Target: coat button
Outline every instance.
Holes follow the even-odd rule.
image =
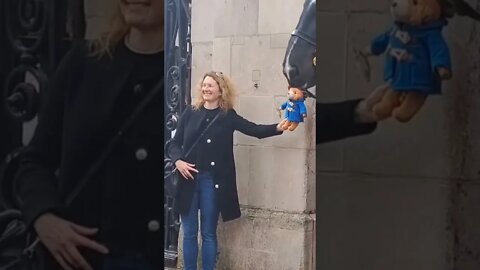
[[[218,189],[219,187],[219,185],[217,184],[215,184],[215,188]]]
[[[206,122],[209,122],[211,120],[208,118],[206,118]]]
[[[139,94],[141,91],[142,93],[143,87],[141,84],[137,84],[135,85],[133,90],[135,94]]]
[[[206,143],[207,141],[207,143],[211,143],[211,139],[207,139]]]
[[[148,222],[148,229],[149,231],[154,232],[158,231],[160,228],[160,223],[156,220],[152,220]]]
[[[214,164],[216,163],[212,161],[210,164],[212,166],[216,165]]]
[[[136,150],[135,155],[137,160],[145,160],[147,158],[148,154],[147,150],[143,148],[140,148]]]

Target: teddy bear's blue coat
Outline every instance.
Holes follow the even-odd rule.
[[[289,100],[282,104],[280,108],[281,110],[285,110],[285,117],[288,121],[293,122],[303,122],[303,115],[307,115],[306,107],[304,103],[304,98],[297,100]]]
[[[441,80],[436,71],[440,66],[451,71],[451,63],[449,49],[441,33],[442,29],[447,23],[445,19],[441,19],[421,26],[416,26],[399,23],[395,23],[391,29],[375,38],[371,44],[371,52],[376,55],[386,54],[384,69],[384,80],[390,83],[393,90],[401,92],[415,91],[425,94],[437,94],[441,93]],[[405,53],[409,56],[405,60],[400,60],[393,55],[396,53]]]

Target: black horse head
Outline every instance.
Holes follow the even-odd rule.
[[[466,2],[463,0],[440,0],[444,14],[447,17],[453,17],[454,15],[465,16],[469,17],[477,21],[480,21],[480,13],[477,11],[471,6]]]
[[[304,7],[296,28],[293,32],[288,44],[283,64],[283,72],[290,86],[306,90],[310,88],[316,84],[315,67],[314,61],[316,50],[316,13],[315,15],[316,0],[305,0]]]

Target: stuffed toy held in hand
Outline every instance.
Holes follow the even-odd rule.
[[[441,93],[442,80],[449,79],[452,75],[450,55],[448,46],[442,35],[442,30],[447,24],[446,18],[452,16],[456,13],[460,15],[466,15],[478,20],[478,14],[469,6],[460,0],[392,0],[391,9],[395,24],[386,32],[375,38],[367,50],[366,55],[376,55],[385,54],[384,79],[389,85],[381,101],[373,107],[373,112],[380,121],[393,115],[399,122],[409,122],[421,108],[429,95]]]
[[[281,121],[279,125],[283,130],[287,130],[287,129],[291,131],[295,130],[299,123],[304,121],[303,119],[307,116],[307,112],[306,107],[304,103],[304,92],[300,89],[292,87],[289,87],[288,92],[288,96],[289,100],[284,103],[279,107],[278,111],[285,110],[285,115],[284,113],[285,118]]]

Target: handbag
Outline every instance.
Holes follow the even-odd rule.
[[[22,217],[22,213],[13,207],[16,202],[4,203],[8,209],[0,213],[0,233],[0,252],[0,270],[50,270],[45,268],[43,252],[48,252],[43,249],[38,248],[40,241],[33,229],[27,227]],[[163,77],[141,101],[130,115],[122,124],[118,131],[108,142],[105,147],[76,185],[72,191],[67,196],[65,202],[65,206],[70,205],[90,180],[98,171],[125,133],[132,125],[139,115],[163,88],[164,82]],[[15,173],[9,173],[8,179],[2,179],[2,186],[8,186],[11,191],[14,191],[14,177]],[[17,162],[13,162],[14,166],[18,166]],[[8,196],[11,201],[14,196]]]
[[[178,195],[179,184],[184,178],[182,174],[175,168],[170,174],[165,176],[164,181],[164,188],[166,192],[167,195],[171,197],[176,197],[177,193]],[[184,156],[185,158],[189,156],[192,151],[201,139],[205,134],[206,132],[218,118],[220,114],[220,112],[215,115],[215,116],[205,128],[195,141],[190,147]]]

